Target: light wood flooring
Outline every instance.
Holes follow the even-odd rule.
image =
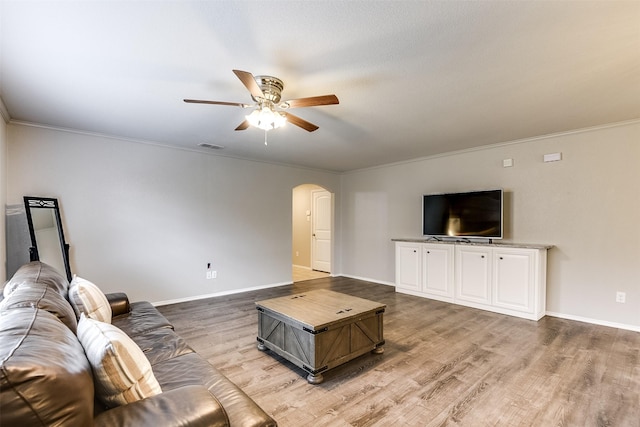
[[[292,265],[292,276],[293,282],[297,282],[315,279],[329,277],[330,275],[329,273],[313,270],[309,268],[301,267],[302,266]]]
[[[393,287],[341,277],[329,277],[275,288],[158,307],[191,346],[241,388],[278,421],[280,427],[323,426],[611,426],[640,427],[640,333],[549,317],[536,322],[396,293]],[[257,317],[254,301],[301,292],[319,288],[329,289],[388,304],[384,318],[385,352],[381,355],[367,354],[324,374],[325,382],[319,385],[308,385],[305,372],[270,352],[260,352],[256,347]]]

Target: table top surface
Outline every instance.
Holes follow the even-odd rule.
[[[320,289],[302,293],[255,302],[256,306],[283,315],[307,326],[313,330],[320,329],[326,325],[372,312],[376,312],[385,308],[385,304],[324,289]]]

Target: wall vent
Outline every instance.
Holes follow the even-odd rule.
[[[206,148],[216,150],[223,149],[224,147],[224,146],[212,144],[206,143],[201,143],[197,145],[204,148]]]

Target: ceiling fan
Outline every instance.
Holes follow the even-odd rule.
[[[281,101],[281,93],[284,87],[282,80],[272,76],[253,76],[250,72],[238,70],[232,70],[249,91],[255,103],[251,104],[217,101],[189,99],[183,99],[187,103],[195,103],[221,105],[236,106],[243,108],[255,108],[235,130],[244,130],[251,126],[257,127],[266,131],[280,127],[287,121],[310,132],[316,131],[319,127],[285,110],[296,108],[338,104],[339,100],[334,94]]]

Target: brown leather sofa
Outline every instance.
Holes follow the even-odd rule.
[[[174,330],[170,322],[148,302],[129,302],[125,293],[107,295],[113,313],[112,324],[124,331],[143,351],[162,390],[159,394],[134,402],[108,409],[101,405],[95,395],[92,371],[82,346],[76,337],[77,319],[68,298],[68,281],[54,269],[40,262],[32,262],[20,268],[5,286],[11,289],[0,303],[0,426],[155,426],[276,426],[276,422],[240,389],[195,352]]]

